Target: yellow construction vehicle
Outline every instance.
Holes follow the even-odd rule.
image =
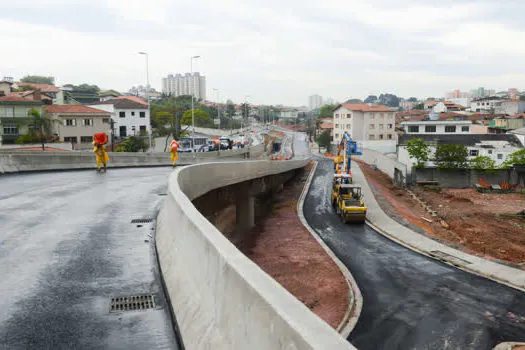
[[[339,186],[342,184],[351,184],[352,182],[352,178],[350,174],[334,174],[332,189],[331,202],[334,209],[336,208],[337,204],[337,198],[339,191]]]
[[[365,223],[367,208],[362,198],[361,186],[354,184],[339,184],[336,199],[336,211],[344,223],[354,222]]]

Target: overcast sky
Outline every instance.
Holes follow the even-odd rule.
[[[343,101],[349,98],[362,98],[372,93],[388,92],[404,97],[442,96],[444,92],[458,88],[465,90],[480,86],[502,90],[510,87],[525,88],[523,62],[525,55],[525,0],[486,1],[340,0],[201,0],[197,1],[159,0],[0,0],[0,76],[12,76],[18,79],[27,74],[51,75],[56,77],[57,84],[96,84],[101,87],[127,91],[131,86],[145,83],[145,57],[138,55],[137,51],[148,51],[150,60],[150,84],[161,90],[161,78],[170,73],[182,73],[190,71],[190,55],[202,56],[194,65],[194,70],[206,75],[208,100],[216,100],[213,88],[221,89],[221,100],[228,98],[240,103],[247,94],[252,103],[306,105],[309,95],[316,93]]]

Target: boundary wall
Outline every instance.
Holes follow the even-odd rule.
[[[0,174],[4,174],[24,172],[41,171],[92,169],[96,169],[95,155],[91,152],[57,152],[45,151],[6,152],[0,151]],[[170,153],[138,153],[108,152],[110,160],[108,164],[108,168],[136,167],[159,166],[171,166]],[[257,146],[241,149],[237,149],[226,151],[221,151],[219,156],[216,152],[179,153],[179,160],[177,164],[184,165],[199,163],[205,161],[219,161],[231,159],[241,159],[260,156],[264,150],[264,145],[257,145]]]
[[[192,200],[214,189],[266,176],[278,174],[305,166],[309,160],[292,161],[257,161],[208,163],[179,168],[170,175],[168,194],[158,215],[156,243],[160,265],[166,288],[186,349],[281,349],[285,350],[314,349],[355,349],[352,345],[238,250],[228,239],[203,217],[193,205]]]

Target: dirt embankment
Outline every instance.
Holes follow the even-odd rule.
[[[522,267],[525,262],[525,218],[514,215],[525,208],[525,194],[495,194],[491,193],[483,194],[477,192],[473,189],[432,189],[421,187],[416,187],[412,189],[420,199],[429,205],[448,225],[447,229],[436,218],[432,218],[406,191],[393,185],[391,179],[385,174],[360,161],[359,164],[369,183],[382,209],[399,222],[419,232],[453,247],[475,255],[507,262],[517,267]]]
[[[333,327],[336,328],[342,320],[348,308],[348,286],[340,270],[319,244],[303,226],[297,214],[297,202],[304,186],[309,170],[302,172],[286,184],[281,192],[273,195],[272,199],[271,212],[265,217],[260,219],[256,226],[240,240],[237,240],[237,246],[242,252],[315,313]],[[216,222],[217,228],[229,236],[228,232],[233,232],[235,224],[235,206],[225,208]]]

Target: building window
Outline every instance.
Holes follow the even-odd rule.
[[[425,132],[429,133],[433,133],[436,132],[436,126],[434,125],[429,125],[425,126]]]
[[[369,135],[369,140],[375,140],[375,135]]]
[[[491,155],[493,154],[493,151],[492,150],[488,150],[488,154]]]
[[[409,126],[408,129],[409,132],[412,133],[418,133],[419,131],[419,126]]]
[[[351,128],[351,124],[347,124],[347,129],[350,130]]]
[[[74,137],[64,137],[64,142],[73,143],[71,144],[76,144],[77,142],[77,138],[76,136]]]
[[[380,116],[382,118],[384,118],[385,114],[383,113],[381,113]]]
[[[84,126],[93,126],[93,120],[91,119],[84,119]]]
[[[383,130],[384,124],[379,124],[379,130]]]
[[[369,129],[375,129],[375,125],[374,124],[370,124],[369,127]]]
[[[462,126],[462,132],[469,132],[470,128],[469,130],[469,126]]]
[[[388,124],[388,129],[392,129],[393,125],[394,124]]]
[[[125,118],[125,111],[121,111],[120,113],[119,111],[119,117],[121,118]]]
[[[142,132],[146,132],[146,126],[144,125],[140,125],[139,129],[141,133]]]
[[[80,141],[82,143],[91,143],[93,141],[93,137],[91,136],[81,136]]]
[[[65,119],[64,121],[64,125],[67,126],[76,126],[76,119]]]
[[[503,154],[498,154],[497,157],[498,160],[502,160],[503,158]]]
[[[339,118],[339,114],[335,114],[335,118]]]
[[[119,135],[121,138],[126,137],[127,137],[127,130],[126,126],[120,126],[119,129]]]
[[[109,124],[110,123],[110,119],[108,118],[103,118],[102,122],[105,124]]]
[[[390,141],[392,138],[392,134],[388,134],[387,137]]]
[[[351,118],[351,114],[348,114],[346,115],[348,120],[349,119]]]
[[[140,118],[145,118],[146,116],[146,112],[141,111],[140,113],[139,111]]]
[[[448,133],[455,133],[456,131],[456,126],[445,126],[445,132]]]
[[[6,135],[18,135],[18,129],[16,125],[5,125],[3,128],[3,134]]]
[[[339,128],[339,124],[335,124],[335,128]]]
[[[384,138],[384,137],[381,133],[379,136],[380,141],[381,140],[385,139]]]
[[[337,133],[335,133],[335,139],[339,139],[339,134]]]
[[[135,112],[133,111],[131,111],[131,116],[135,116]]]
[[[471,149],[473,150],[469,150],[469,156],[475,157],[479,155],[479,150]]]

